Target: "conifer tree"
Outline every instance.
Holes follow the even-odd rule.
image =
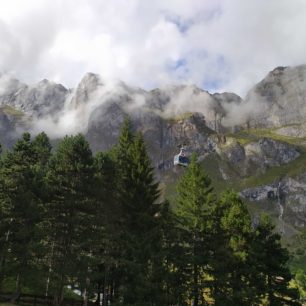
[[[52,147],[49,139],[46,133],[42,132],[35,137],[32,141],[33,153],[34,160],[35,176],[35,182],[32,186],[36,188],[36,193],[42,202],[46,202],[48,198],[48,191],[47,185],[45,180],[47,168],[47,165],[51,157],[51,153]],[[44,207],[44,212],[47,213],[45,209]]]
[[[213,277],[213,297],[215,301],[215,305],[249,305],[256,302],[256,291],[252,285],[252,272],[250,260],[250,250],[251,234],[252,230],[251,225],[251,218],[246,206],[237,194],[232,191],[227,191],[222,194],[220,200],[212,212],[213,223],[212,232],[214,236],[212,243],[213,255],[210,259],[211,272]]]
[[[182,233],[182,244],[184,247],[186,271],[189,277],[189,286],[188,290],[189,296],[192,301],[194,306],[198,306],[202,302],[203,291],[207,284],[204,277],[208,273],[207,269],[208,259],[210,255],[209,242],[211,240],[210,233],[211,222],[210,219],[210,212],[215,202],[215,198],[211,184],[211,181],[197,161],[196,155],[193,155],[189,166],[179,182],[177,189],[178,194],[176,214],[179,220],[179,228]]]
[[[3,163],[0,159],[0,221],[1,219],[0,226],[0,290],[1,292],[3,282],[5,275],[5,263],[6,263],[9,244],[10,226],[11,219],[10,214],[11,206],[11,202],[6,192],[5,181],[3,174]]]
[[[94,202],[92,194],[92,187],[94,184],[94,172],[92,152],[83,136],[79,134],[76,136],[65,137],[60,143],[55,153],[50,160],[47,176],[47,180],[50,190],[51,196],[47,206],[48,211],[46,231],[49,233],[48,240],[50,248],[52,267],[50,290],[54,292],[55,298],[55,304],[60,305],[63,300],[63,292],[64,286],[79,279],[86,279],[88,275],[90,263],[90,249],[92,233],[95,226],[94,221]]]
[[[161,226],[159,214],[162,208],[161,204],[158,204],[159,193],[158,186],[154,179],[153,169],[150,162],[143,139],[141,134],[134,135],[132,131],[130,121],[126,119],[122,128],[118,145],[116,149],[116,160],[118,168],[118,188],[120,211],[121,211],[120,226],[121,235],[120,239],[121,249],[121,259],[123,276],[121,286],[124,305],[157,305],[154,299],[159,298],[151,293],[160,285],[154,282],[154,271],[157,264],[158,258],[155,256],[159,250],[161,241]]]
[[[96,239],[92,251],[96,260],[95,275],[93,282],[96,291],[98,295],[98,299],[97,303],[104,305],[108,305],[108,302],[112,303],[117,297],[119,284],[117,267],[118,265],[118,244],[120,232],[120,227],[118,227],[118,221],[121,215],[118,205],[117,186],[117,170],[111,152],[104,153],[100,152],[94,158],[95,173],[97,185],[95,189],[96,201],[96,212],[95,216],[96,232]],[[103,299],[99,300],[102,295]]]
[[[35,258],[39,253],[42,232],[40,227],[41,219],[41,205],[40,200],[37,194],[35,163],[35,156],[29,133],[25,133],[19,141],[15,145],[12,152],[8,152],[3,158],[1,167],[2,207],[7,207],[6,214],[6,228],[5,241],[9,248],[9,258],[6,259],[9,261],[11,275],[15,275],[16,279],[16,298],[19,294],[22,286],[28,280],[33,280],[35,273]]]
[[[297,300],[298,296],[297,290],[289,287],[289,283],[293,277],[288,267],[289,253],[281,244],[281,238],[279,234],[275,232],[275,228],[270,219],[267,215],[263,215],[254,233],[253,248],[252,248],[254,259],[255,270],[257,274],[257,289],[269,306],[284,305],[300,305]]]
[[[46,166],[51,156],[51,152],[52,148],[49,138],[45,132],[42,132],[35,137],[32,142],[33,149],[36,163],[42,165],[42,166]]]
[[[181,242],[186,240],[185,232],[179,229],[178,228],[178,218],[170,208],[168,203],[166,202],[164,207],[163,216],[163,245],[160,251],[163,253],[164,259],[162,280],[165,284],[165,305],[177,305],[181,306],[185,304],[188,298],[187,294],[188,290],[189,274],[189,270],[186,264],[186,246]]]

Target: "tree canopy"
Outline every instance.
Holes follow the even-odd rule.
[[[93,301],[98,305],[150,306],[255,305],[299,305],[297,291],[289,286],[293,276],[288,267],[289,253],[283,246],[270,219],[263,216],[255,227],[246,205],[235,191],[226,191],[216,195],[212,183],[195,154],[177,183],[176,200],[171,204],[161,196],[160,187],[150,160],[142,134],[134,132],[131,121],[127,118],[124,122],[116,145],[108,151],[93,154],[88,143],[83,135],[66,136],[53,149],[47,135],[43,132],[32,139],[29,133],[24,133],[12,149],[1,153],[0,164],[0,291],[10,282],[16,285],[11,290],[12,303],[25,290],[53,297],[53,305],[62,305],[68,288],[80,290],[84,306]],[[305,284],[304,276],[298,274],[299,284]]]

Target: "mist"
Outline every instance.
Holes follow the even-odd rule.
[[[87,100],[80,103],[76,100],[77,88],[71,91],[71,92],[67,97],[62,110],[52,115],[40,117],[42,118],[33,117],[31,123],[30,131],[35,134],[45,131],[52,138],[59,138],[67,135],[71,135],[79,133],[87,133],[90,121],[90,117],[97,108],[102,106],[114,96],[123,92],[117,82],[108,82],[100,86],[99,86],[94,90],[88,93]]]
[[[105,115],[111,105],[115,104],[120,108],[122,112],[133,117],[136,113],[145,114],[149,112],[153,112],[158,116],[165,118],[179,118],[188,113],[199,113],[203,114],[207,122],[213,122],[217,116],[222,119],[222,125],[229,127],[245,124],[251,114],[258,113],[264,111],[264,103],[254,99],[250,99],[246,102],[236,95],[231,93],[220,94],[218,97],[193,85],[170,85],[159,89],[160,95],[159,97],[154,96],[153,92],[134,87],[129,86],[121,81],[111,81],[103,79],[97,75],[92,75],[92,79],[85,77],[79,85],[69,93],[62,109],[58,112],[54,114],[40,117],[32,117],[30,125],[30,131],[34,134],[44,131],[52,138],[58,138],[68,135],[80,133],[87,133],[90,125],[97,123],[102,120],[109,120]],[[159,98],[162,102],[162,108],[156,107]]]

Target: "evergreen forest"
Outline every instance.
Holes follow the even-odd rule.
[[[301,305],[298,291],[292,283],[293,276],[288,265],[290,254],[281,242],[281,238],[269,217],[263,214],[255,223],[243,201],[235,191],[227,190],[220,194],[215,193],[210,179],[194,154],[177,185],[177,195],[175,203],[170,203],[161,196],[160,186],[155,177],[142,135],[134,132],[130,122],[127,118],[122,127],[117,144],[107,152],[99,152],[94,155],[83,135],[66,136],[52,149],[48,135],[42,133],[32,138],[29,133],[25,133],[16,143],[12,149],[1,153],[0,170],[0,293],[10,291],[10,302],[14,303],[22,292],[33,292],[52,297],[53,306],[64,305],[64,299],[68,292],[78,292],[83,305],[116,306],[194,306],[215,305],[219,306],[258,305]]]

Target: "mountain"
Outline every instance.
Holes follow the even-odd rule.
[[[58,112],[63,106],[69,91],[63,86],[59,84],[56,84],[45,79],[36,84],[30,86],[22,83],[15,79],[8,78],[7,76],[2,76],[0,79],[0,105],[5,105],[35,116],[40,117]]]
[[[63,85],[44,80],[34,85],[26,85],[6,75],[0,75],[0,142],[6,147],[11,147],[21,132],[28,130],[34,134],[44,130],[54,139],[73,132],[81,132],[85,134],[94,151],[106,150],[116,143],[121,125],[126,115],[130,116],[136,130],[140,130],[144,135],[156,173],[166,196],[171,199],[175,193],[173,186],[184,169],[173,167],[173,156],[178,152],[180,145],[186,145],[188,155],[196,151],[200,161],[212,178],[217,191],[230,187],[239,191],[249,204],[250,208],[255,216],[262,210],[270,211],[277,221],[279,230],[290,236],[306,225],[306,65],[294,67],[279,67],[268,73],[266,77],[249,91],[244,99],[233,93],[218,93],[212,94],[193,85],[168,86],[149,91],[129,86],[122,82],[110,82],[93,73],[87,73],[75,89],[66,89]]]
[[[265,78],[249,91],[245,99],[246,103],[259,103],[261,109],[259,113],[249,117],[249,121],[250,125],[256,127],[280,127],[293,124],[299,124],[305,122],[306,112],[306,65],[302,65],[295,67],[278,67],[269,73]]]

